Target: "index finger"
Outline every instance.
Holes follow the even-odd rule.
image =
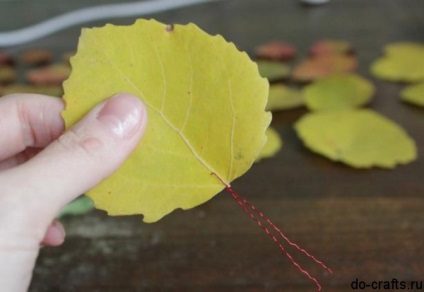
[[[62,99],[42,95],[32,94],[14,94],[0,98],[0,161],[13,156],[23,151],[28,147],[45,147],[58,137],[64,130],[64,123],[61,117],[61,113],[64,107],[64,103]]]

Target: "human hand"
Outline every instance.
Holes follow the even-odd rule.
[[[77,124],[65,133],[61,115],[64,105],[61,99],[38,95],[9,95],[0,99],[0,286],[2,291],[26,291],[30,282],[34,265],[41,245],[60,245],[64,239],[63,226],[53,220],[61,208],[78,196],[91,188],[116,170],[137,145],[143,134],[147,121],[147,112],[139,100],[129,94],[119,94],[98,105]]]

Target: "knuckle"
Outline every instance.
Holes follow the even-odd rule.
[[[66,151],[71,152],[76,152],[80,153],[84,155],[93,156],[97,156],[97,155],[103,146],[103,142],[99,138],[87,135],[83,132],[77,130],[71,127],[65,134],[61,136],[56,140],[60,147]]]

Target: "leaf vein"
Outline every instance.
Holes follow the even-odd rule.
[[[167,86],[165,74],[164,65],[162,60],[160,57],[159,52],[157,46],[153,40],[153,38],[151,38],[151,42],[153,45],[155,53],[157,59],[161,70],[161,74],[163,83],[162,96],[161,101],[160,112],[162,113],[163,111],[166,99],[167,91]]]
[[[226,179],[204,160],[197,152],[191,144],[189,140],[184,136],[180,129],[171,123],[161,110],[151,105],[147,100],[141,89],[135,85],[135,83],[126,75],[124,73],[112,60],[113,60],[107,53],[101,50],[109,62],[116,71],[133,87],[141,94],[140,98],[142,98],[145,104],[153,110],[162,118],[166,125],[176,132],[176,133],[182,140],[198,161],[211,173],[213,173],[226,184],[229,185]]]
[[[185,49],[190,68],[190,75],[189,94],[189,98],[190,98],[188,107],[185,114],[182,126],[181,127],[181,132],[183,132],[186,126],[188,119],[189,115],[191,111],[193,100],[193,66],[192,61],[189,50],[188,49],[188,42],[185,46]]]

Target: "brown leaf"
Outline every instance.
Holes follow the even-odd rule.
[[[43,49],[33,49],[35,50],[30,50],[26,52],[21,56],[21,60],[23,64],[31,66],[36,66],[43,65],[47,64],[51,62],[53,58],[53,54],[51,51]]]
[[[49,66],[31,70],[28,72],[26,77],[28,82],[32,84],[43,85],[60,85],[63,81],[67,79],[71,71],[70,67],[64,64],[56,64]]]

